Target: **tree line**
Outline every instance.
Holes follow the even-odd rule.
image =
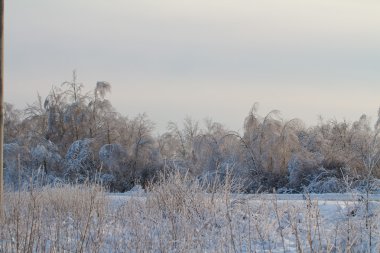
[[[154,181],[160,172],[177,171],[186,172],[195,177],[208,182],[222,181],[230,174],[241,181],[241,190],[248,192],[276,191],[281,192],[298,192],[306,190],[312,192],[342,192],[354,189],[370,191],[380,189],[380,143],[379,139],[380,125],[380,109],[377,122],[373,125],[365,114],[353,122],[320,119],[317,125],[308,127],[299,119],[283,120],[278,110],[274,110],[263,116],[258,114],[257,103],[252,107],[244,121],[244,129],[242,134],[231,131],[221,124],[208,119],[201,123],[188,117],[180,125],[169,121],[166,133],[154,136],[154,123],[144,114],[129,118],[118,113],[107,98],[107,94],[111,91],[111,85],[106,81],[97,82],[93,90],[85,91],[83,84],[78,82],[75,70],[71,81],[53,87],[45,99],[38,95],[36,101],[20,111],[9,103],[5,103],[4,132],[4,174],[6,188],[27,186],[36,181],[48,184],[63,183],[101,182],[112,191],[126,191],[138,184],[143,186]]]

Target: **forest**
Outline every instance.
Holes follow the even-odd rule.
[[[371,123],[369,118],[364,114],[356,121],[352,122],[320,119],[317,125],[308,127],[299,119],[283,120],[278,110],[274,110],[265,115],[259,115],[257,103],[250,109],[244,121],[244,129],[242,134],[230,130],[221,124],[210,120],[205,120],[201,123],[187,116],[181,124],[169,122],[165,133],[155,136],[154,131],[154,123],[144,114],[131,118],[118,113],[107,98],[107,94],[111,91],[111,85],[106,81],[97,82],[93,89],[85,90],[84,84],[78,83],[75,71],[72,80],[53,87],[46,99],[38,95],[36,101],[22,110],[17,109],[11,104],[5,103],[4,134],[4,173],[5,187],[9,189],[28,188],[33,184],[100,183],[113,192],[125,192],[137,185],[144,187],[155,181],[162,172],[175,172],[185,173],[204,182],[224,181],[229,174],[241,182],[240,191],[248,193],[265,192],[294,193],[307,191],[313,193],[346,192],[353,190],[372,192],[380,190],[380,109],[377,122]]]

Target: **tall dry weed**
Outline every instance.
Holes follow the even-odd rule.
[[[239,184],[229,175],[207,183],[186,173],[172,172],[160,176],[155,184],[149,185],[147,189],[136,193],[107,195],[101,187],[93,185],[74,185],[33,189],[29,191],[7,192],[5,196],[5,219],[0,229],[0,252],[232,252],[379,252],[379,204],[373,201],[364,201],[353,198],[346,201],[338,201],[334,204],[329,201],[320,201],[315,197],[305,193],[305,200],[283,200],[280,195],[255,194],[251,195],[237,194]]]

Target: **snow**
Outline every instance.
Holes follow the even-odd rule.
[[[380,194],[370,194],[367,202],[365,196],[358,193],[332,194],[232,194],[228,192],[206,193],[196,188],[186,192],[187,187],[167,184],[166,188],[147,191],[138,185],[126,193],[102,193],[94,199],[95,206],[90,209],[80,205],[85,202],[91,203],[92,188],[83,196],[74,191],[67,190],[61,197],[66,199],[54,202],[54,194],[47,193],[50,199],[44,209],[46,213],[38,223],[41,233],[38,238],[43,241],[46,252],[55,250],[59,243],[66,243],[61,247],[75,252],[83,239],[83,252],[157,252],[300,252],[335,252],[343,252],[348,249],[355,252],[378,252],[380,248],[380,225],[378,216],[380,212]],[[13,246],[9,241],[16,240],[14,234],[7,239],[7,233],[15,228],[7,224],[5,230],[0,230],[0,235],[4,235],[5,240],[0,240],[0,252],[5,252]],[[60,229],[62,238],[57,237],[56,229]],[[37,199],[44,201],[43,191]],[[87,234],[83,231],[89,221]],[[74,194],[74,201],[69,198],[69,194]],[[25,208],[19,211],[28,214]],[[60,214],[56,221],[56,212]],[[60,210],[61,205],[67,206]],[[90,220],[85,214],[91,215]],[[70,201],[74,203],[70,208]],[[68,214],[64,213],[67,208]]]
[[[262,219],[258,224],[264,227],[266,231],[261,235],[268,238],[261,241],[257,238],[251,241],[251,251],[245,240],[238,248],[237,252],[251,252],[253,246],[257,252],[283,252],[285,247],[285,252],[297,252],[297,246],[294,235],[294,219],[298,219],[297,224],[299,230],[302,247],[308,253],[308,247],[313,247],[318,252],[331,250],[333,252],[350,247],[356,252],[368,252],[368,235],[364,235],[366,231],[364,223],[367,216],[372,224],[373,233],[371,238],[372,252],[377,252],[380,248],[379,230],[380,226],[378,214],[380,210],[380,194],[369,194],[369,212],[366,214],[364,196],[357,193],[338,194],[330,193],[328,194],[312,194],[308,195],[300,194],[233,194],[231,200],[231,205],[248,205],[252,210],[251,216],[258,220]],[[129,204],[131,200],[143,203],[147,201],[147,193],[141,189],[119,194],[112,194],[106,195],[111,201],[113,208]],[[241,219],[242,210],[238,207],[236,213],[232,211],[232,218],[235,222],[233,230],[237,229],[239,236],[247,232],[247,227]],[[277,205],[278,210],[281,221],[277,223],[275,218],[274,205]],[[278,235],[280,230],[283,230],[284,242],[283,247]],[[308,246],[308,232],[311,237],[312,246]],[[210,245],[210,253],[219,247]],[[351,235],[353,241],[347,241]],[[308,231],[309,224],[313,228]],[[205,194],[210,198],[210,194]]]

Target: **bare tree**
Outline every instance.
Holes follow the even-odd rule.
[[[300,149],[299,140],[296,132],[303,128],[303,122],[300,120],[295,118],[284,123],[281,130],[280,135],[277,139],[278,139],[276,143],[278,148],[278,155],[280,159],[278,169],[280,169],[282,174],[286,174],[287,168],[288,163],[293,153]]]
[[[96,137],[100,134],[100,135],[104,135],[101,130],[106,126],[107,134],[108,144],[111,144],[110,137],[110,130],[109,117],[115,118],[117,114],[112,107],[111,102],[105,98],[106,94],[111,92],[111,86],[108,82],[102,81],[98,81],[94,90],[94,94],[88,106],[91,114],[90,119],[89,126],[90,136],[91,138]]]
[[[4,102],[3,109],[4,107],[4,117],[3,115],[4,121],[3,129],[4,133],[4,143],[9,143],[15,140],[20,134],[22,129],[21,126],[21,111],[14,108],[15,107],[11,104]]]
[[[68,86],[70,89],[66,91],[71,97],[73,103],[77,103],[79,99],[80,100],[83,99],[83,96],[81,96],[81,91],[83,87],[83,84],[77,82],[77,74],[76,70],[73,70],[72,79],[72,81],[66,81],[62,83],[62,86]]]

